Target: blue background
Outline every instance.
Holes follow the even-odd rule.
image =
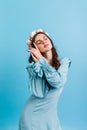
[[[87,46],[87,13],[86,15],[87,9],[87,1],[85,0],[46,0],[42,1],[42,0],[0,0],[0,130],[18,130],[18,123],[21,111],[25,103],[29,96],[28,83],[28,74],[26,70],[26,67],[28,63],[28,59],[29,53],[25,50],[27,50],[27,46],[26,41],[30,32],[36,29],[41,28],[45,30],[49,33],[51,38],[52,38],[57,49],[60,57],[67,57],[71,58],[72,62],[71,68],[69,69],[68,80],[65,86],[62,94],[60,98],[58,109],[59,113],[59,117],[61,124],[63,130],[86,130],[87,128],[87,87],[87,80],[86,82],[87,74],[87,60],[86,56]]]

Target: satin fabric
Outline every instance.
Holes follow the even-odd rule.
[[[65,57],[60,60],[61,64],[59,68],[57,70],[49,64],[47,60],[43,57],[42,58],[35,62],[29,63],[29,64],[26,68],[29,75],[28,85],[30,92],[30,96],[26,103],[25,104],[20,116],[19,125],[19,130],[62,130],[59,120],[58,116],[58,112],[57,110],[59,98],[66,82],[67,80],[68,74],[68,70],[71,64],[71,60],[70,59]]]

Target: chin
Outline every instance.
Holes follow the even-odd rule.
[[[41,53],[45,53],[53,49],[51,47],[49,50],[49,48],[45,50]]]

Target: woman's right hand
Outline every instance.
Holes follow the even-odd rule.
[[[38,60],[43,57],[41,53],[35,44],[36,43],[33,43],[35,47],[36,48],[32,47],[29,47],[28,53],[29,52],[30,52],[34,61],[36,62]]]

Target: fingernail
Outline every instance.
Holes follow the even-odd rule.
[[[30,50],[25,50],[28,51]]]

